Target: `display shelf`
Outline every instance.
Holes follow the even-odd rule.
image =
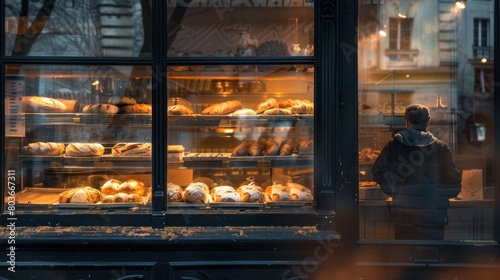
[[[270,126],[295,126],[296,122],[301,120],[313,123],[314,119],[314,116],[309,114],[305,115],[296,114],[292,115],[266,115],[244,116],[218,115],[200,115],[197,114],[193,115],[168,115],[169,121],[178,126],[209,126],[240,127]]]

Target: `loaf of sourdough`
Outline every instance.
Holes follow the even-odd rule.
[[[117,106],[110,104],[106,104],[102,103],[100,104],[90,104],[85,106],[82,110],[83,113],[104,114],[115,114],[119,112],[119,108]]]
[[[240,196],[232,186],[217,186],[211,190],[211,195],[214,202],[241,202],[241,198]]]
[[[37,96],[28,96],[23,98],[23,103],[24,111],[28,113],[64,113],[68,111],[66,105],[59,101],[55,99],[47,97]]]
[[[183,196],[182,198],[183,192],[183,191],[181,187],[180,186],[170,182],[167,185],[167,201],[170,202],[182,202],[183,200]]]
[[[152,106],[153,105],[140,103],[141,104],[138,104],[122,106],[119,109],[119,113],[128,114],[151,114],[152,112]]]
[[[199,182],[196,182],[189,184],[185,189],[183,193],[183,201],[189,203],[205,203],[210,202],[210,192],[208,187],[206,184]]]
[[[104,195],[113,195],[117,193],[118,193],[118,188],[121,184],[122,182],[118,180],[114,179],[111,179],[107,181],[101,186],[101,193]]]
[[[84,157],[99,156],[103,155],[105,150],[103,146],[101,144],[97,143],[71,143],[66,146],[66,155],[68,156],[79,157]]]
[[[113,146],[111,150],[111,154],[114,156],[125,156],[123,157],[132,156],[151,156],[152,152],[151,143],[118,143]]]
[[[118,186],[117,191],[118,193],[135,194],[133,193],[140,195],[138,196],[143,196],[146,190],[145,191],[145,186],[143,182],[133,179],[128,179],[128,180],[122,183]]]
[[[91,187],[87,186],[86,187],[74,188],[63,192],[59,195],[58,199],[60,203],[74,203],[89,204],[93,204],[101,201],[101,195],[100,191]]]
[[[30,143],[26,146],[23,147],[23,154],[28,155],[34,155],[53,156],[57,156],[62,155],[65,149],[65,145],[63,144],[51,142],[33,142],[35,143]]]
[[[265,192],[267,201],[269,202],[284,201],[290,201],[291,197],[285,186],[281,184],[277,183],[273,183],[273,185],[266,187]]]
[[[304,186],[300,184],[296,183],[291,183],[291,182],[286,184],[286,188],[290,195],[291,200],[296,201],[312,201],[313,198],[311,190]]]
[[[242,202],[256,202],[261,203],[265,202],[265,196],[263,191],[261,187],[256,185],[254,182],[250,182],[250,183],[242,185],[235,190],[239,193]]]

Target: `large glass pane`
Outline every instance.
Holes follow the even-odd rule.
[[[169,57],[190,56],[208,56],[225,57],[240,56],[244,57],[267,56],[311,55],[313,51],[314,39],[314,22],[313,3],[305,0],[291,1],[221,1],[209,0],[207,1],[168,1],[168,10],[167,21]]]
[[[15,209],[19,211],[56,211],[62,209],[70,211],[119,211],[150,212],[151,164],[151,142],[152,138],[151,117],[151,66],[67,66],[33,65],[8,65],[4,68],[6,73],[5,94],[5,160],[2,164],[4,173],[9,175],[4,190],[7,207],[15,204]]]
[[[492,240],[494,236],[494,162],[493,65],[493,49],[494,41],[492,29],[494,1],[466,1],[441,1],[430,0],[412,1],[369,1],[359,0],[359,94],[359,206],[361,239],[434,239],[457,240]],[[412,104],[419,104],[427,108],[411,107]]]
[[[40,0],[21,1],[17,0],[3,0],[5,11],[5,56],[52,56],[93,57],[128,57],[151,56],[151,12],[150,1],[133,0],[85,1],[63,0],[52,1]]]

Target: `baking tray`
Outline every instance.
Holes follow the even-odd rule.
[[[74,203],[62,203],[56,202],[52,204],[53,207],[63,209],[83,209],[87,210],[94,209],[114,209],[129,208],[138,207],[146,204],[145,202],[125,203],[101,203],[99,202],[94,204]]]
[[[152,124],[152,114],[76,114],[76,118],[72,121],[76,123],[93,124],[119,125],[138,124]]]
[[[183,159],[185,161],[226,161],[231,155],[231,153],[191,153],[183,155]]]
[[[266,202],[266,206],[267,205],[271,207],[301,207],[306,205],[307,204],[313,205],[312,204],[312,202],[300,201],[278,201],[274,202]]]
[[[214,203],[209,203],[209,206],[213,208],[261,208],[265,207],[265,203],[245,202],[212,202]]]
[[[148,161],[148,162],[152,160],[152,157],[150,156],[118,156],[108,155],[104,155],[100,157],[102,161],[119,162],[141,161]]]
[[[16,193],[16,204],[26,204],[49,205],[59,201],[59,194],[67,189],[57,188],[45,188],[33,187],[31,188],[27,188],[23,190]]]

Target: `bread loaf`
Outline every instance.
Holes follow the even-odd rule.
[[[125,96],[113,96],[108,99],[107,103],[110,104],[117,106],[133,105],[138,103],[136,101],[134,98]]]
[[[113,203],[124,203],[128,200],[127,199],[128,194],[126,193],[118,193],[114,195],[113,196]]]
[[[64,113],[68,111],[66,105],[59,101],[55,99],[46,97],[38,96],[33,96],[29,97],[23,97],[23,108],[26,113]]]
[[[52,142],[33,142],[35,143],[30,143],[26,146],[23,147],[23,154],[28,155],[34,155],[53,156],[57,156],[62,155],[65,149],[65,145]]]
[[[67,112],[72,113],[80,112],[80,105],[78,101],[79,100],[67,99],[55,99],[65,105],[67,109]]]
[[[231,114],[234,116],[249,116],[256,115],[256,112],[253,110],[248,108],[245,108],[238,110]]]
[[[119,109],[117,106],[110,104],[90,104],[85,106],[82,110],[83,113],[102,114],[114,114],[118,113]]]
[[[264,111],[273,108],[278,108],[279,104],[277,100],[274,98],[269,98],[264,101],[259,103],[256,108],[256,113],[259,114],[263,113]]]
[[[183,196],[182,198],[183,192],[183,191],[181,187],[173,183],[169,182],[167,185],[167,201],[170,202],[182,202],[183,200]]]
[[[189,108],[185,106],[181,105],[172,105],[167,108],[167,113],[170,115],[192,115],[193,113],[193,111]]]
[[[141,104],[143,103],[139,104],[129,105],[121,106],[119,109],[119,113],[126,114],[151,114],[152,112],[152,106],[149,104]]]
[[[291,110],[283,108],[271,108],[262,112],[263,115],[292,115],[292,114]]]
[[[88,187],[74,188],[63,192],[59,195],[58,199],[60,203],[74,203],[89,204],[93,204],[101,201],[101,194],[99,190],[86,186]]]
[[[131,203],[139,203],[143,201],[143,200],[142,196],[139,195],[135,193],[131,194],[128,194],[126,197],[125,201]]]
[[[199,182],[195,182],[197,183],[192,183],[188,185],[185,189],[183,193],[183,201],[189,203],[206,203],[210,201],[210,197],[209,199],[210,194],[208,186],[206,184]]]
[[[299,103],[301,104],[293,105],[290,109],[290,111],[294,114],[313,114],[314,112],[314,106],[313,104],[303,103]]]
[[[242,103],[238,100],[230,100],[228,101],[227,101],[215,104],[215,106],[210,106],[206,109],[202,111],[202,115],[204,111],[206,113],[205,114],[214,115],[226,115],[234,112],[238,110],[242,109]],[[208,113],[208,109],[210,108],[209,112]]]
[[[152,154],[152,150],[151,143],[118,143],[113,146],[111,150],[111,154],[114,156],[121,156],[125,157],[130,156],[151,156]]]
[[[79,157],[100,156],[104,154],[104,148],[101,144],[97,143],[71,143],[66,146],[66,155],[68,156]]]

